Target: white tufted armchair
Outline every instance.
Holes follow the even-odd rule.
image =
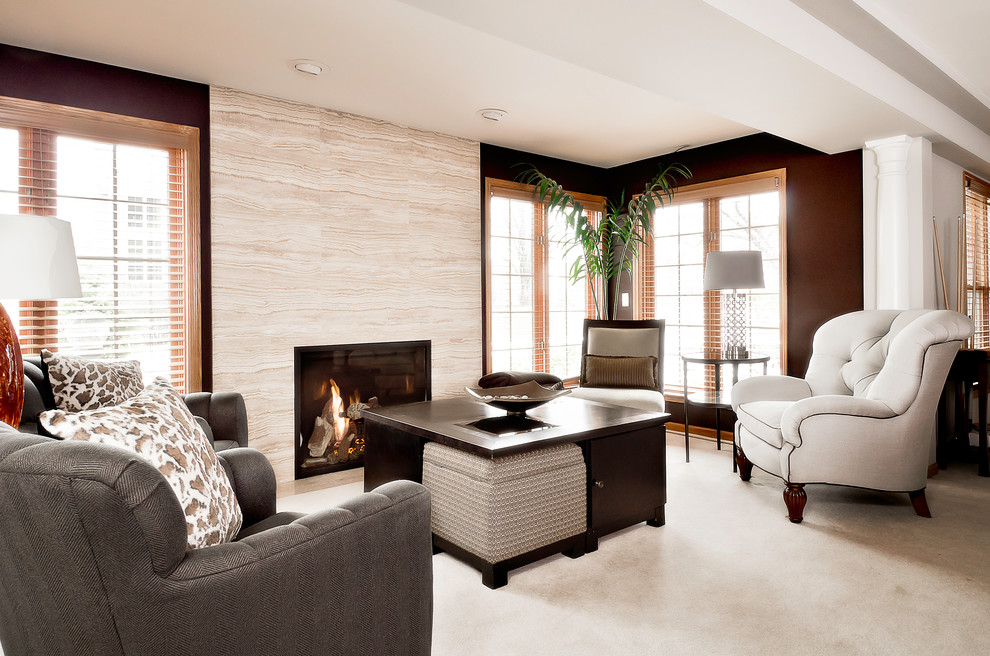
[[[732,405],[737,417],[735,432],[741,480],[749,481],[753,465],[785,480],[784,499],[791,522],[801,522],[807,497],[803,486],[809,483],[825,483],[909,493],[918,516],[930,517],[925,491],[937,405],[949,369],[960,344],[973,333],[973,323],[967,316],[947,310],[881,310],[854,312],[834,318],[821,326],[815,334],[812,354],[805,379],[783,376],[755,377],[741,381],[732,388]]]

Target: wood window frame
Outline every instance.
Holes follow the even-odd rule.
[[[546,319],[549,313],[547,256],[548,246],[546,237],[547,219],[546,204],[538,202],[535,196],[535,186],[496,178],[485,177],[483,234],[484,246],[483,261],[484,305],[484,351],[483,374],[491,373],[492,363],[492,265],[490,244],[492,239],[491,228],[491,199],[495,196],[531,202],[540,209],[534,216],[534,244],[542,247],[534,249],[534,314],[542,315],[543,321],[534,320],[534,371],[546,372],[549,364],[549,323]],[[606,197],[578,192],[569,192],[589,210],[605,214]],[[594,303],[589,285],[586,304],[588,318],[594,318]],[[577,377],[565,378],[565,385],[577,384]]]
[[[963,223],[965,251],[963,258],[965,265],[962,299],[967,313],[977,326],[974,335],[969,341],[972,348],[979,349],[990,349],[990,233],[990,183],[964,171],[963,176],[963,188],[965,217]]]
[[[780,194],[778,221],[779,239],[779,265],[780,351],[779,355],[781,372],[787,372],[787,299],[786,276],[787,265],[786,244],[786,168],[781,168],[678,187],[667,207],[695,202],[704,202],[704,229],[708,236],[703,242],[705,255],[713,250],[719,250],[721,237],[717,207],[719,199],[775,191]],[[655,285],[649,272],[654,270],[654,246],[651,238],[633,269],[633,316],[638,319],[655,319],[655,307],[652,295]],[[721,320],[721,293],[717,291],[704,291],[704,331],[705,348],[720,346],[720,330],[710,320]],[[683,394],[683,385],[668,387],[664,394],[671,400],[680,400]],[[706,386],[714,387],[714,371],[707,371]],[[680,357],[676,354],[667,352],[667,356]]]
[[[185,206],[185,252],[181,264],[185,273],[185,283],[183,313],[185,352],[183,357],[185,366],[184,392],[202,390],[202,332],[200,194],[199,175],[200,167],[199,128],[93,110],[9,97],[0,96],[0,126],[21,130],[25,129],[134,146],[168,149],[172,174],[182,176],[183,192],[176,192],[170,183],[169,202],[171,206]],[[57,330],[57,318],[47,316],[30,321],[41,323],[41,340],[50,336],[53,322]],[[29,205],[32,213],[52,213],[42,200],[32,200]],[[28,345],[35,344],[34,338],[29,338]]]

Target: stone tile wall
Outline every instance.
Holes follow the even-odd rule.
[[[479,201],[480,160],[478,143],[367,118],[225,88],[211,88],[212,229],[212,280],[214,391],[241,391],[247,404],[251,444],[269,456],[281,484],[293,479],[293,347],[306,345],[423,339],[432,340],[433,398],[462,393],[463,386],[475,384],[481,372],[481,229]]]

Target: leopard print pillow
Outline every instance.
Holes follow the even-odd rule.
[[[57,408],[69,412],[76,412],[119,404],[141,392],[144,387],[140,364],[137,360],[117,361],[100,361],[70,356],[43,350],[41,356],[46,365]]]
[[[127,448],[147,460],[161,472],[175,493],[185,513],[187,526],[187,550],[218,544],[232,540],[240,529],[243,517],[230,482],[211,445],[181,397],[164,378],[158,378],[138,394],[120,405],[74,413],[57,410],[45,411],[39,415],[39,421],[44,428],[57,437],[75,440],[95,441]]]

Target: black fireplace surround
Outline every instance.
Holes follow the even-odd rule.
[[[359,411],[365,407],[388,406],[431,399],[431,341],[408,341],[295,347],[294,351],[296,479],[363,466],[364,428]],[[339,400],[335,403],[333,399],[335,390]]]

